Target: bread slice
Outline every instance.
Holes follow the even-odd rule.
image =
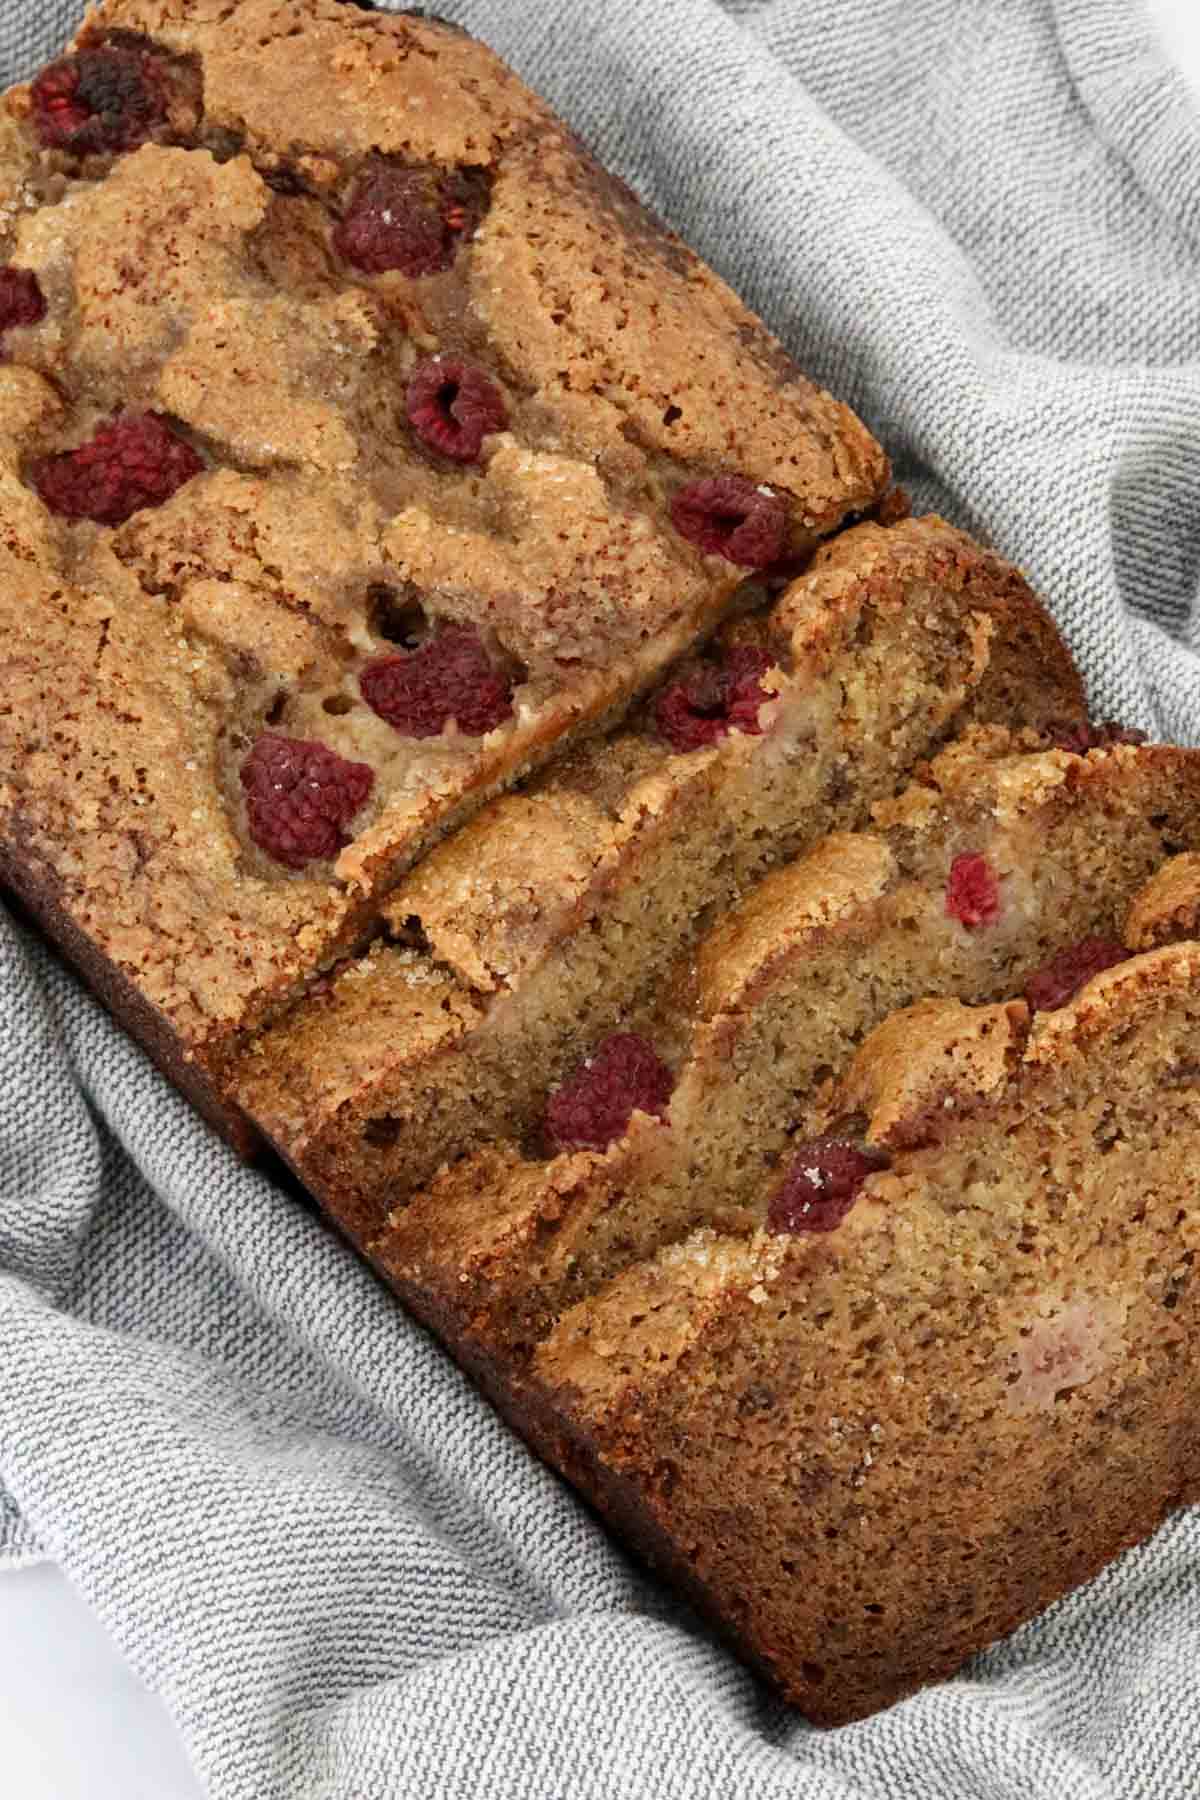
[[[1008,998],[1050,960],[1083,939],[1111,943],[1110,961],[1130,920],[1138,948],[1186,912],[1192,847],[1200,843],[1200,752],[1116,743],[1089,752],[1020,752],[1005,730],[974,728],[900,798],[877,806],[875,832],[835,835],[764,880],[700,944],[684,975],[637,1019],[672,1072],[674,1088],[659,1117],[624,1104],[609,1143],[500,1140],[444,1170],[426,1190],[395,1210],[372,1249],[376,1261],[420,1307],[519,1361],[567,1308],[634,1261],[704,1225],[746,1232],[763,1223],[774,1177],[799,1144],[828,1129],[830,1081],[884,1016],[932,995],[977,1003]],[[962,892],[983,871],[995,909],[964,913]]]
[[[1032,1019],[1022,1002],[972,1009],[941,1001],[884,1028],[884,1046],[867,1042],[846,1085],[869,1115],[867,1137],[893,1141],[897,1116],[919,1119],[920,1148],[898,1148],[870,1175],[836,1229],[730,1238],[706,1230],[640,1265],[565,1316],[535,1357],[531,1385],[510,1399],[510,1415],[589,1497],[692,1595],[811,1720],[837,1724],[877,1709],[954,1668],[1151,1531],[1170,1507],[1200,1497],[1192,1344],[1200,1322],[1194,1268],[1200,1219],[1195,1173],[1200,1114],[1200,947],[1188,941],[1140,954],[1093,977],[1067,1005]],[[928,1072],[922,1092],[895,1051],[901,1036]]]
[[[731,622],[717,642],[726,668],[755,655],[765,670],[740,712],[741,730],[680,705],[722,665],[711,657],[683,665],[627,729],[563,762],[519,793],[502,798],[423,862],[383,910],[392,936],[343,968],[319,1004],[305,1004],[252,1042],[236,1074],[235,1097],[348,1230],[366,1234],[445,1162],[497,1139],[519,1140],[537,1122],[547,1090],[621,1020],[640,1015],[699,932],[772,866],[837,827],[856,827],[968,708],[1010,717],[1021,702],[1014,647],[1036,643],[1026,717],[1080,718],[1078,678],[1042,610],[1015,570],[934,517],[892,527],[856,526],[823,550],[769,612]],[[672,751],[679,739],[700,738],[697,748]]]

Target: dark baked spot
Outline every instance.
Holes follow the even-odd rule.
[[[127,152],[147,141],[167,117],[167,96],[164,63],[151,51],[112,42],[88,48],[50,64],[32,83],[33,118],[39,138],[46,147],[69,150],[77,154]]]
[[[774,1389],[765,1383],[755,1382],[747,1386],[737,1400],[737,1415],[744,1418],[771,1412],[777,1406],[777,1395]]]
[[[389,1149],[394,1147],[399,1139],[402,1123],[400,1119],[385,1114],[368,1120],[363,1130],[363,1136],[366,1142],[376,1149]]]
[[[407,7],[400,10],[398,17],[414,18],[424,22],[436,24],[463,36],[470,36],[465,27],[460,24],[437,13],[421,7]],[[365,10],[380,10],[374,4],[374,0],[349,0],[350,4],[362,5]]]

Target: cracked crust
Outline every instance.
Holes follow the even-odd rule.
[[[727,467],[779,489],[792,552],[802,553],[885,490],[887,459],[853,415],[803,377],[724,285],[598,168],[562,124],[479,43],[434,22],[360,11],[325,0],[110,0],[87,16],[75,53],[149,57],[160,99],[142,142],[121,155],[42,145],[35,88],[14,88],[0,109],[0,227],[8,260],[38,278],[46,317],[6,333],[0,376],[0,466],[5,508],[0,560],[0,825],[15,886],[52,927],[61,914],[138,995],[215,1107],[233,1046],[377,925],[379,903],[406,868],[482,804],[573,737],[603,729],[729,607],[748,570],[699,552],[672,527],[668,502],[681,483]],[[238,771],[262,730],[320,742],[373,770],[374,784],[336,859],[292,873],[251,841]],[[162,413],[205,464],[170,500],[113,528],[49,515],[29,487],[37,459],[81,447],[116,411]],[[372,658],[402,654],[447,625],[471,627],[512,691],[512,716],[484,736],[403,737],[365,704],[358,677]],[[390,161],[451,177],[471,198],[449,267],[426,276],[364,273],[339,255],[337,227],[363,181]],[[480,364],[503,399],[505,424],[466,466],[432,453],[409,426],[405,396],[414,370],[438,354]]]

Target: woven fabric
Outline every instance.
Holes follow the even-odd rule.
[[[964,1800],[1129,1800],[1191,1792],[1200,1758],[1200,1524],[1192,1512],[949,1682],[858,1726],[821,1734],[773,1699],[673,1600],[631,1566],[566,1490],[522,1449],[445,1358],[296,1196],[237,1164],[50,955],[0,920],[0,1472],[0,1556],[13,1565],[41,1551],[59,1561],[180,1725],[203,1783],[220,1799],[638,1800]],[[858,407],[887,443],[919,502],[986,536],[1028,570],[1080,656],[1097,712],[1181,741],[1200,742],[1200,120],[1133,0],[654,0],[437,1],[506,56],[763,314],[805,366]],[[51,55],[83,9],[71,0],[0,0],[0,75],[11,81]]]

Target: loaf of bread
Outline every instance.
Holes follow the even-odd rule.
[[[765,329],[483,46],[440,22],[322,0],[104,0],[71,48],[0,108],[0,877],[208,1118],[247,1154],[267,1140],[523,1434],[814,1721],[852,1719],[935,1677],[1088,1574],[1193,1492],[1193,1171],[1200,1152],[1200,756],[1091,726],[1073,662],[1019,572],[938,518],[906,519],[882,450],[847,409],[805,380]]]
[[[5,877],[208,1113],[239,1135],[225,1072],[249,1032],[378,926],[380,901],[423,850],[564,742],[615,720],[662,669],[728,612],[751,575],[785,567],[885,493],[887,459],[853,414],[806,380],[729,290],[635,201],[483,46],[436,22],[360,11],[332,0],[111,0],[91,14],[72,52],[8,95],[0,124],[0,483],[1,818]]]

